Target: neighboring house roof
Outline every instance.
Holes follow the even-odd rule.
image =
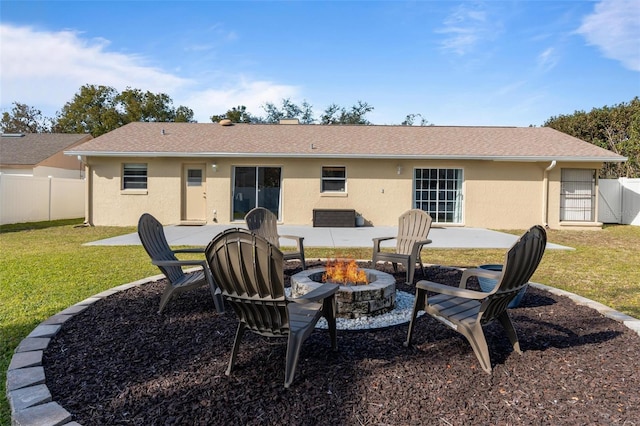
[[[81,134],[39,133],[37,134],[3,134],[0,138],[0,164],[4,166],[35,166],[58,153],[62,152],[66,149],[70,149],[79,144],[87,141],[91,139],[91,135]]]
[[[504,160],[515,161],[541,161],[546,160],[616,162],[626,161],[624,157],[548,127],[484,127],[416,126],[340,125],[237,124],[226,126],[215,123],[157,123],[138,122],[131,123],[96,138],[65,153],[71,155],[133,157],[235,157],[360,158],[399,159],[403,158]]]

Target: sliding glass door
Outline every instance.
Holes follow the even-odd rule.
[[[232,207],[233,209],[232,216],[234,220],[243,220],[247,212],[256,207],[263,207],[271,211],[280,219],[281,191],[281,167],[255,167],[239,166],[234,168],[233,198]]]

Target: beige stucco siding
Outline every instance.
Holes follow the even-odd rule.
[[[362,215],[369,224],[377,225],[396,224],[398,214],[411,207],[411,171],[404,170],[401,175],[397,175],[395,163],[387,160],[365,160],[351,159],[347,160],[329,159],[301,159],[289,161],[283,169],[284,185],[283,219],[286,223],[297,224],[312,224],[313,209],[353,209]],[[345,193],[321,193],[321,175],[323,166],[346,166],[347,187]],[[389,218],[397,218],[389,223]]]
[[[290,225],[312,225],[313,208],[353,209],[364,216],[366,223],[375,226],[394,226],[401,213],[413,207],[413,177],[415,168],[451,168],[463,170],[463,205],[461,226],[503,229],[523,229],[535,224],[543,224],[545,217],[545,168],[549,166],[549,162],[532,162],[407,160],[276,158],[209,158],[205,159],[167,158],[110,158],[94,157],[89,160],[92,186],[90,190],[90,222],[95,225],[134,226],[142,212],[149,212],[165,224],[176,224],[181,222],[183,165],[188,164],[206,164],[206,222],[225,224],[232,223],[232,171],[234,166],[276,166],[282,168],[282,223]],[[560,171],[562,167],[599,168],[599,163],[571,164],[559,164],[548,173],[548,222],[551,227],[559,227]],[[123,163],[146,163],[148,167],[148,189],[143,191],[121,190]],[[322,166],[345,166],[347,176],[347,189],[345,193],[320,193]],[[398,166],[403,167],[398,175]]]
[[[543,178],[544,168],[541,163],[517,163],[477,161],[472,161],[465,168],[465,225],[471,227],[485,227],[501,229],[513,229],[527,227],[542,222],[542,210]]]
[[[146,158],[124,159],[101,159],[90,163],[93,183],[92,200],[93,209],[91,222],[96,225],[125,226],[136,225],[140,215],[147,211],[155,216],[163,223],[178,223],[180,218],[181,187],[180,182],[182,162],[166,158],[156,159]],[[147,163],[148,185],[147,190],[122,190],[122,172],[124,163]]]

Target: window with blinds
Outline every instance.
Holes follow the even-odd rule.
[[[323,166],[322,169],[321,188],[321,192],[346,192],[346,167],[338,166]]]
[[[147,189],[147,164],[139,164],[125,163],[123,166],[123,170],[122,189]]]

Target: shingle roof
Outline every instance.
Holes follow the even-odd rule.
[[[237,124],[230,126],[223,126],[216,123],[147,123],[137,122],[128,124],[79,146],[67,153],[97,156],[171,156],[230,157],[249,156],[253,157],[380,158],[496,159],[520,161],[545,160],[583,161],[625,161],[624,157],[581,140],[547,127],[515,127],[385,126],[250,124]]]
[[[42,134],[7,135],[3,134],[0,138],[0,164],[5,165],[15,165],[34,166],[54,155],[57,153],[73,147],[80,142],[91,139],[90,135],[82,134],[40,133]]]

